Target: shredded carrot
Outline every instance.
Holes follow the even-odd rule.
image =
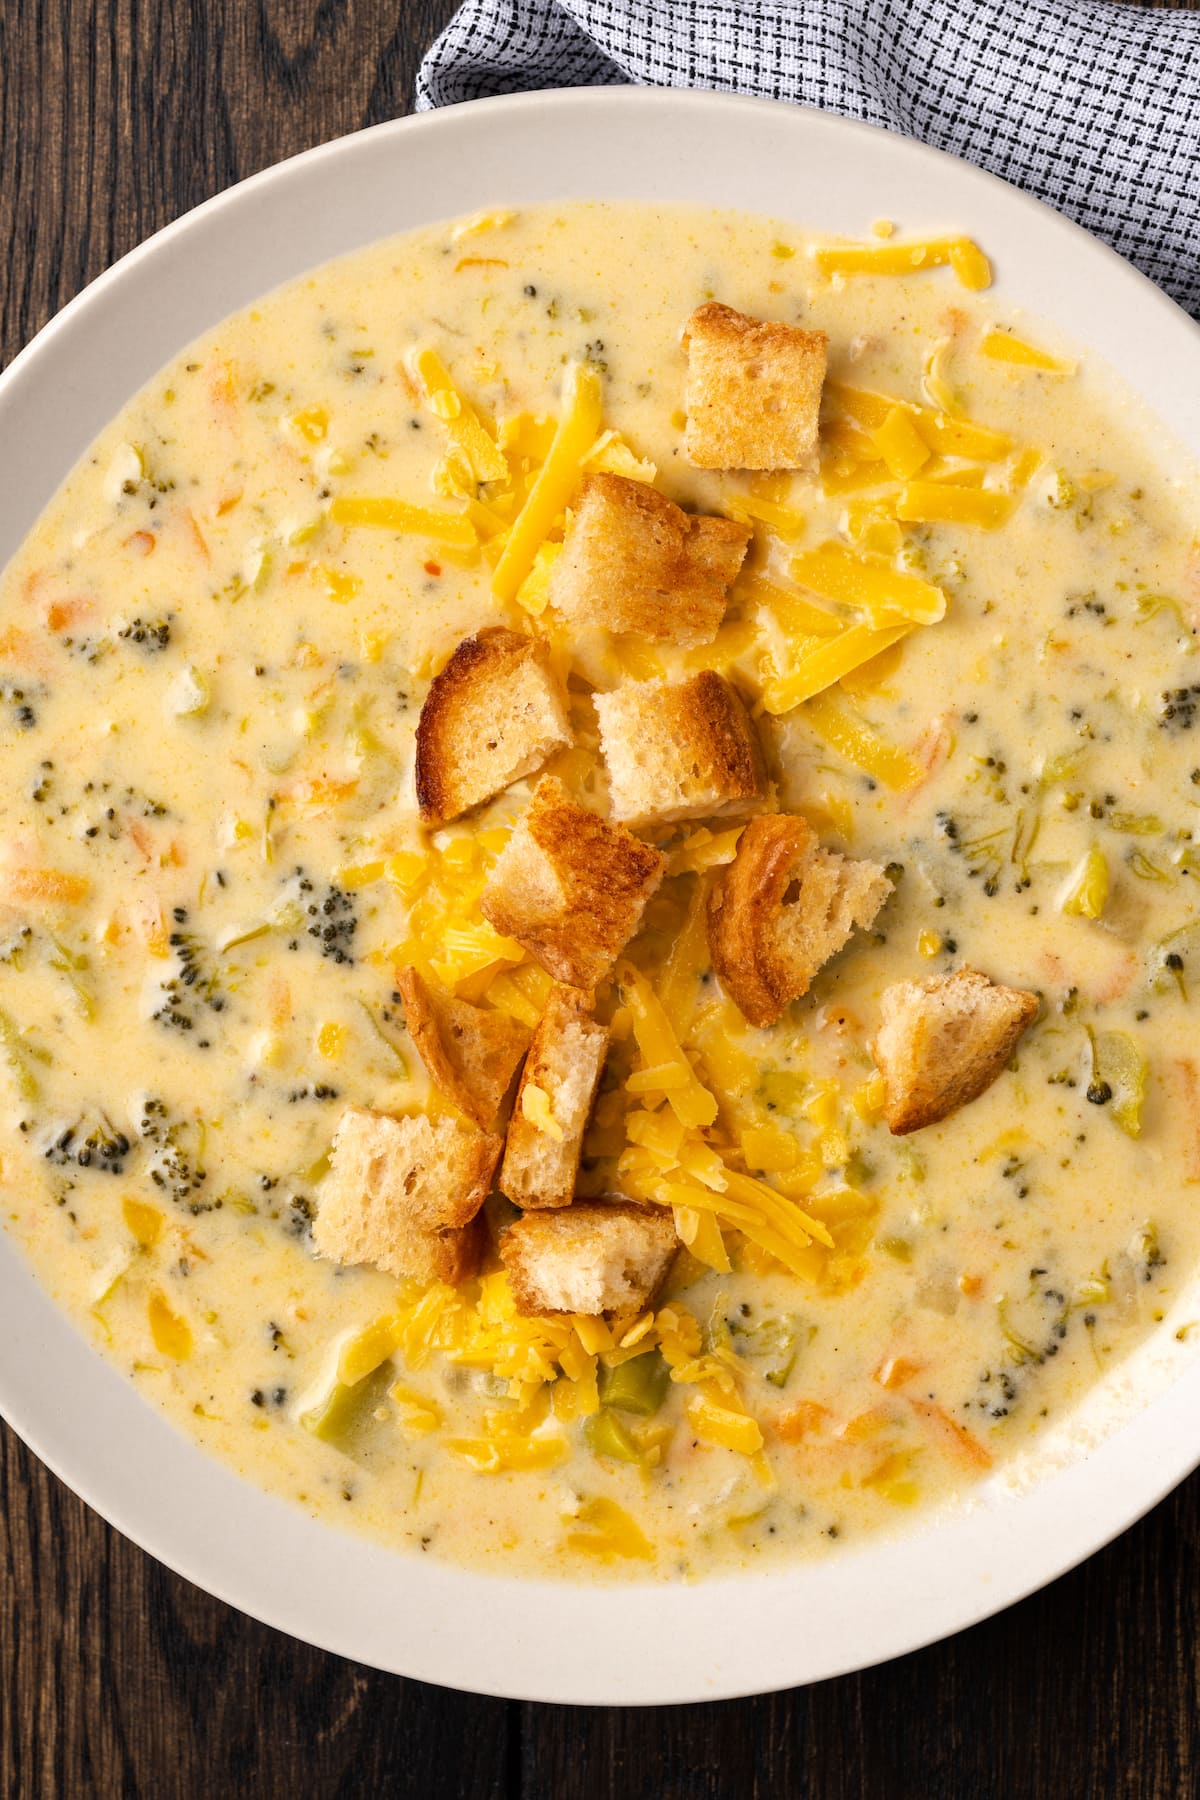
[[[292,1014],[292,1005],[289,984],[281,977],[276,975],[271,978],[268,991],[270,1024],[277,1030],[282,1029],[290,1022]]]
[[[303,779],[279,794],[279,799],[310,807],[323,807],[333,805],[353,795],[357,790],[359,784],[357,778],[338,780],[324,776]]]
[[[919,779],[902,797],[900,803],[902,809],[906,810],[915,794],[935,776],[950,758],[955,742],[952,721],[956,715],[943,713],[932,721],[916,744],[911,754],[922,772]]]
[[[799,1442],[807,1436],[818,1433],[827,1419],[831,1417],[829,1409],[817,1402],[810,1400],[802,1400],[786,1414],[779,1415],[774,1422],[773,1428],[776,1435],[784,1442],[793,1443]]]
[[[213,403],[220,406],[232,406],[237,400],[237,365],[233,359],[225,359],[219,364],[210,377],[209,392]]]
[[[168,934],[160,902],[152,898],[144,898],[136,905],[135,914],[138,931],[149,954],[163,960],[169,955]]]
[[[421,404],[422,395],[420,389],[403,361],[396,364],[396,372],[408,403],[415,408]]]
[[[894,1413],[889,1407],[881,1406],[871,1408],[852,1417],[839,1428],[836,1435],[843,1441],[853,1443],[866,1441],[894,1422]]]
[[[9,627],[0,634],[0,656],[7,661],[28,665],[38,663],[35,642],[31,636],[15,627]]]
[[[944,1447],[966,1465],[979,1471],[992,1467],[993,1459],[991,1453],[963,1426],[951,1417],[939,1404],[928,1400],[909,1398],[908,1403],[919,1416],[934,1428]]]
[[[3,878],[3,890],[8,899],[20,902],[44,901],[73,905],[81,903],[89,894],[90,884],[87,878],[54,869],[14,868],[7,871]]]
[[[184,508],[183,513],[194,542],[202,558],[207,564],[211,559],[208,545],[201,531],[194,514],[190,508]]]
[[[925,769],[928,778],[942,767],[950,755],[954,742],[951,721],[955,715],[943,713],[934,719],[915,747],[915,756]]]
[[[144,530],[139,530],[130,535],[123,543],[123,547],[140,556],[146,557],[153,553],[156,547],[156,540],[153,534]]]
[[[878,1384],[887,1389],[897,1389],[902,1387],[920,1373],[924,1365],[903,1356],[898,1355],[885,1358],[874,1371],[873,1378]]]
[[[509,268],[509,263],[503,259],[486,257],[468,256],[460,259],[454,268],[456,273],[464,269],[472,267],[498,267]]]
[[[149,863],[153,860],[155,849],[154,840],[146,828],[138,821],[134,820],[129,822],[128,828],[129,834],[145,861]]]
[[[51,602],[48,608],[46,617],[47,627],[52,633],[61,633],[91,612],[91,601],[79,598],[62,601]]]

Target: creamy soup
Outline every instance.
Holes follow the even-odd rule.
[[[989,303],[984,258],[966,242],[904,259],[884,226],[863,250],[827,254],[785,223],[711,212],[581,204],[498,214],[376,245],[288,286],[196,342],[129,404],[66,482],[3,577],[0,619],[0,1021],[3,1217],[43,1281],[93,1344],[203,1447],[311,1513],[393,1545],[521,1571],[678,1577],[814,1550],[901,1522],[999,1468],[1157,1325],[1198,1260],[1199,1086],[1190,1020],[1199,974],[1200,572],[1194,492],[1107,381],[1044,328]],[[310,1237],[336,1123],[347,1104],[398,1116],[440,1106],[405,1029],[396,972],[411,963],[460,996],[535,1022],[548,984],[537,963],[483,921],[478,894],[533,784],[437,832],[421,829],[413,786],[414,729],[430,682],[465,634],[496,622],[546,639],[569,681],[575,743],[549,766],[577,798],[606,809],[591,693],[637,678],[717,669],[752,702],[778,807],[803,812],[828,846],[887,866],[895,893],[774,1027],[752,1030],[711,972],[697,899],[735,853],[736,823],[695,821],[654,833],[671,865],[627,957],[665,1004],[670,1043],[717,1106],[712,1126],[681,1125],[669,1093],[631,1080],[648,1062],[628,990],[606,982],[597,998],[614,1038],[581,1169],[581,1191],[662,1201],[656,1171],[673,1171],[682,1247],[651,1306],[623,1319],[522,1318],[495,1255],[461,1292],[320,1260]],[[577,460],[751,525],[754,541],[716,640],[689,652],[624,636],[573,643],[544,601],[561,516],[532,542],[514,598],[492,585],[580,368],[601,397],[602,423]],[[820,476],[700,473],[684,456],[684,320],[710,299],[829,333]],[[981,1097],[921,1132],[891,1136],[870,1048],[886,986],[969,967],[1040,996],[1040,1013],[1009,1066]],[[877,599],[942,593],[945,618],[871,635]],[[479,433],[502,472],[480,482]]]

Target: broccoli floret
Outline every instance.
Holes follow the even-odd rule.
[[[130,642],[149,653],[156,653],[165,649],[171,640],[171,616],[165,618],[144,620],[139,616],[118,631],[118,636],[124,641]]]
[[[1029,1386],[1039,1371],[1058,1356],[1074,1320],[1074,1311],[1063,1288],[1058,1286],[1050,1269],[1039,1265],[1029,1269],[1029,1292],[1019,1304],[1020,1316],[1014,1320],[1007,1300],[999,1306],[1000,1342],[995,1363],[982,1371],[974,1397],[964,1402],[964,1410],[975,1408],[995,1421],[1013,1414],[1026,1397]]]
[[[298,866],[291,878],[304,917],[307,934],[317,941],[324,956],[339,964],[354,965],[353,942],[358,926],[354,900],[350,894],[334,884],[317,884]]]
[[[151,1182],[174,1202],[194,1215],[221,1208],[221,1199],[206,1200],[201,1193],[208,1179],[207,1170],[201,1166],[201,1152],[190,1141],[196,1134],[195,1129],[183,1121],[171,1117],[164,1101],[149,1095],[142,1104],[137,1131],[148,1156],[148,1172]]]
[[[285,1220],[285,1228],[290,1235],[302,1240],[308,1237],[315,1215],[315,1205],[305,1194],[293,1193],[288,1198]]]
[[[125,1161],[131,1149],[129,1136],[115,1128],[102,1112],[83,1113],[72,1125],[55,1129],[43,1151],[45,1160],[55,1166],[75,1168],[120,1176],[124,1171]]]
[[[289,1104],[295,1104],[311,1098],[323,1102],[336,1100],[339,1096],[339,1090],[331,1084],[325,1083],[307,1084],[288,1091],[287,1098]]]
[[[173,914],[175,926],[167,939],[176,964],[176,971],[160,982],[161,1002],[151,1015],[153,1020],[167,1028],[185,1032],[193,1032],[204,1008],[216,1013],[223,1012],[226,1002],[216,976],[208,965],[203,947],[195,935],[179,928],[187,921],[185,908],[176,907]]]
[[[352,946],[358,923],[353,900],[349,894],[331,883],[319,899],[310,899],[306,905],[308,934],[319,942],[322,955],[340,964],[353,964]]]
[[[26,688],[22,685],[0,679],[0,699],[8,704],[12,709],[14,723],[22,730],[32,730],[37,724],[37,716]]]
[[[1160,728],[1177,732],[1190,729],[1194,725],[1200,693],[1200,684],[1165,691],[1160,695],[1158,722]]]

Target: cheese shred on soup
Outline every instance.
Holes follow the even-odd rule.
[[[1047,329],[989,301],[987,258],[971,240],[815,242],[781,221],[681,209],[578,205],[491,214],[373,246],[286,287],[196,342],[127,406],[67,481],[3,576],[0,618],[0,1204],[7,1227],[83,1333],[196,1441],[272,1491],[389,1545],[532,1572],[674,1578],[830,1548],[947,1501],[1015,1457],[1166,1317],[1200,1251],[1200,1060],[1190,1022],[1200,978],[1200,566],[1194,489],[1106,378]]]

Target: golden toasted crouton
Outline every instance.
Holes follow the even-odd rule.
[[[416,732],[415,784],[422,817],[432,823],[443,823],[480,804],[541,767],[552,754],[572,742],[563,693],[542,646],[532,639],[496,626],[464,639],[431,685],[422,709]]]
[[[408,1030],[434,1085],[484,1132],[493,1129],[516,1068],[528,1046],[530,1033],[525,1025],[495,1009],[476,1006],[426,982],[415,968],[402,969],[397,978]]]
[[[577,1201],[567,1209],[547,1214],[527,1214],[500,1233],[499,1249],[520,1313],[562,1312],[589,1315],[642,1309],[660,1283],[678,1243],[671,1213],[667,1209],[616,1199],[591,1202]]]
[[[557,984],[551,992],[533,1036],[508,1129],[504,1156],[497,1185],[505,1196],[523,1209],[563,1208],[572,1202],[584,1137],[604,1063],[609,1033],[590,1016],[589,997],[577,989]]]
[[[750,537],[750,528],[724,518],[690,515],[647,484],[610,473],[586,476],[551,579],[548,599],[561,616],[577,628],[596,627],[690,647],[712,642],[725,615],[729,588],[741,567]]]
[[[748,317],[713,301],[694,311],[685,328],[682,342],[688,354],[686,453],[699,468],[772,470],[813,468],[817,457],[819,408],[826,369],[827,338],[823,332]]]
[[[821,967],[846,944],[854,928],[869,927],[891,890],[891,882],[877,864],[849,859],[820,847],[808,822],[797,815],[762,815],[751,820],[739,839],[735,858],[709,893],[708,938],[713,964],[725,988],[749,1022],[761,1028],[772,1024],[791,1001],[804,995]]]
[[[611,693],[595,695],[602,750],[609,773],[612,810],[617,817],[634,826],[746,812],[763,798],[765,774],[758,737],[740,698],[725,678],[706,670],[680,683],[626,681]]]
[[[981,1095],[1001,1073],[1039,1008],[1036,994],[994,983],[979,971],[970,967],[920,983],[900,982],[886,988],[881,998],[881,1024],[871,1049],[885,1086],[884,1114],[892,1134],[903,1135],[939,1121]]]
[[[369,1263],[396,1277],[456,1283],[474,1271],[485,1235],[478,1215],[491,1185],[503,1141],[450,1117],[392,1117],[351,1106],[343,1112],[334,1139],[329,1170],[319,1195],[312,1237],[319,1255],[347,1264]]]
[[[622,826],[609,823],[573,801],[556,778],[543,777],[494,867],[481,897],[481,910],[496,930],[519,941],[552,977],[574,987],[590,989],[609,972],[618,954],[637,929],[646,904],[662,880],[666,857],[638,840]]]

